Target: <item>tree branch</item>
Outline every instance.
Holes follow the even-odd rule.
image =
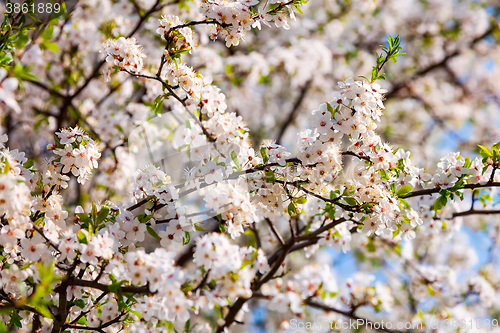
[[[103,284],[93,281],[84,280],[79,278],[69,278],[68,281],[68,286],[77,286],[88,287],[100,290],[106,292],[111,292],[116,293],[110,289],[110,285]],[[155,294],[149,290],[149,286],[147,285],[145,286],[122,286],[118,287],[117,293],[124,293],[145,294]]]
[[[305,304],[311,307],[322,310],[328,312],[334,312],[350,318],[353,319],[363,321],[364,325],[371,323],[373,327],[374,322],[371,321],[367,319],[359,317],[360,316],[355,315],[354,311],[346,311],[327,306],[308,299],[308,300],[305,301]],[[388,333],[400,333],[400,331],[388,329],[384,327],[382,326],[384,325],[376,325],[380,327],[379,330]]]
[[[296,114],[306,95],[311,86],[312,80],[313,79],[309,79],[304,85],[304,86],[300,88],[300,92],[298,97],[293,106],[292,109],[287,118],[280,128],[279,133],[276,140],[277,143],[280,144],[283,136],[289,125],[295,120]]]
[[[442,189],[440,188],[434,188],[430,189],[425,189],[421,190],[413,191],[410,192],[405,195],[402,195],[401,198],[407,198],[420,196],[427,195],[431,195],[435,193],[439,193]],[[460,189],[475,189],[479,188],[496,187],[500,187],[500,182],[488,182],[484,184],[467,184],[462,188]]]
[[[446,65],[449,60],[461,54],[464,50],[457,49],[453,52],[448,54],[439,61],[428,66],[418,71],[409,77],[399,82],[394,84],[389,92],[384,95],[386,100],[393,97],[399,91],[407,86],[411,82],[417,78],[421,77],[433,71]],[[497,28],[496,27],[496,23],[492,21],[490,28],[481,35],[473,39],[468,45],[467,49],[472,48],[475,44],[484,39],[494,32]],[[494,15],[495,18],[498,15]]]

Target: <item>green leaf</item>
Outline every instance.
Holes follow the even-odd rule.
[[[30,73],[31,67],[32,66],[23,66],[20,62],[16,62],[13,69],[13,75],[17,78],[21,80],[26,80],[37,81],[38,77],[37,76]]]
[[[290,216],[294,216],[296,215],[295,212],[295,207],[292,201],[288,206],[288,213]]]
[[[79,243],[88,244],[87,236],[85,234],[82,230],[79,230],[78,233],[77,237],[79,242]]]
[[[58,53],[60,52],[59,47],[57,43],[51,41],[45,40],[40,44],[42,47],[52,51],[56,53]]]
[[[157,114],[161,114],[163,110],[163,101],[165,97],[164,95],[160,95],[156,97],[153,103],[153,110],[152,108],[153,113]],[[185,122],[188,123],[188,121]],[[189,125],[190,127],[190,124]]]
[[[49,25],[44,31],[41,35],[42,38],[48,40],[52,38],[53,30],[53,25]]]
[[[233,150],[231,153],[231,157],[233,162],[237,168],[238,172],[239,170],[240,172],[241,168],[239,161],[237,157],[237,155]]]
[[[149,221],[153,216],[154,215],[150,215],[142,214],[138,216],[139,220],[141,223],[145,223]]]
[[[354,189],[345,188],[343,192],[342,196],[350,196],[354,195],[355,191]]]
[[[189,332],[190,326],[190,319],[188,319],[185,324],[184,330],[185,332]]]
[[[85,307],[85,301],[82,299],[76,299],[74,302],[75,305],[82,309]]]
[[[379,172],[380,175],[382,180],[389,180],[389,177],[384,169],[380,169]]]
[[[97,206],[96,206],[94,201],[92,201],[92,206],[91,215],[92,221],[94,221],[95,222],[97,218]]]
[[[206,232],[206,230],[205,230],[199,225],[195,224],[194,227],[196,231],[202,232]]]
[[[87,214],[83,213],[77,213],[76,215],[78,216],[81,221],[87,224],[91,224],[92,222],[92,220]]]
[[[185,236],[183,240],[183,245],[187,245],[190,241],[190,233],[186,231],[185,232]]]
[[[296,198],[295,201],[296,204],[305,204],[307,201],[307,197],[305,196],[301,196],[303,197]]]
[[[20,328],[22,328],[22,325],[21,320],[23,319],[18,313],[14,312],[10,314],[10,317],[9,326],[16,326]]]
[[[261,147],[260,150],[261,155],[263,159],[263,163],[266,164],[268,162],[267,149],[266,147]]]
[[[467,155],[465,158],[464,168],[468,168],[470,167],[472,163],[469,157]]]
[[[392,238],[394,239],[401,231],[401,229],[399,228],[393,232],[393,234]]]
[[[13,61],[13,57],[11,53],[9,52],[4,52],[0,53],[0,67],[9,68],[9,66],[8,65]]]
[[[154,229],[150,226],[148,224],[147,229],[148,233],[156,239],[156,240],[161,241],[161,239]]]
[[[371,74],[371,82],[374,82],[378,77],[379,71],[377,67],[373,67]]]
[[[34,262],[30,262],[25,264],[21,267],[21,270],[23,270],[29,267],[33,264],[34,264]]]
[[[274,172],[271,170],[267,170],[265,174],[265,181],[270,183],[274,183],[276,179],[275,176]]]
[[[372,239],[369,239],[367,244],[366,246],[368,251],[371,252],[375,252],[376,249],[375,244],[374,244]]]
[[[7,174],[10,170],[10,164],[8,160],[9,159],[3,158],[2,157],[2,161],[4,164],[3,174]]]
[[[141,318],[141,314],[137,311],[130,309],[127,311],[135,315],[139,320],[139,322]]]
[[[97,224],[99,224],[104,221],[107,216],[109,212],[109,208],[105,207],[102,207],[97,217]]]
[[[396,194],[396,185],[393,183],[391,183],[390,186],[391,192],[394,194]]]
[[[404,196],[412,190],[414,188],[409,184],[407,184],[400,188],[397,192],[397,196],[399,197]]]
[[[352,198],[346,197],[348,198],[344,198],[345,202],[351,206],[357,206],[360,204],[353,198]]]
[[[338,195],[339,191],[332,191],[334,190],[330,191],[330,200],[335,200],[337,197],[337,193]]]
[[[411,210],[411,208],[408,202],[405,200],[401,198],[399,198],[399,200],[404,207],[409,210]]]
[[[30,159],[24,163],[23,166],[23,167],[27,169],[31,168],[34,164],[33,160]]]
[[[441,196],[435,201],[434,205],[434,209],[437,213],[438,212],[447,204],[447,198],[445,196]]]
[[[481,145],[478,145],[478,146],[480,149],[480,153],[483,158],[492,157],[493,155],[489,149],[488,148]]]
[[[497,150],[493,150],[493,156],[495,160],[496,161],[500,161],[500,152]]]
[[[335,112],[332,106],[327,102],[326,101],[327,106],[327,110],[331,113],[332,117],[334,116]]]

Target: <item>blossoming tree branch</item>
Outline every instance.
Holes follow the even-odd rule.
[[[454,103],[485,108],[498,116],[499,90],[486,71],[474,74],[456,73],[452,60],[476,51],[497,72],[499,51],[498,8],[486,1],[465,1],[456,7],[468,15],[440,12],[439,4],[410,1],[408,5],[440,18],[444,26],[417,21],[418,29],[406,31],[409,17],[383,18],[401,30],[405,39],[387,34],[383,24],[369,19],[399,9],[394,1],[339,1],[331,8],[316,1],[241,0],[175,1],[84,1],[73,6],[61,1],[59,9],[42,14],[33,0],[26,0],[22,6],[6,5],[0,33],[0,106],[2,121],[0,161],[0,332],[238,332],[261,326],[265,331],[287,330],[298,321],[342,324],[354,320],[367,326],[384,320],[392,326],[376,326],[387,333],[416,331],[398,327],[396,322],[420,323],[422,331],[433,321],[481,319],[485,330],[498,326],[500,276],[495,251],[500,232],[496,192],[500,184],[500,142],[496,143],[498,117],[486,123],[476,118],[458,132],[453,130],[454,120],[439,106]],[[465,152],[446,152],[439,156],[426,145],[438,131],[459,141]],[[430,125],[417,142],[393,136],[395,127],[412,128],[417,112]],[[490,248],[481,252],[467,245],[466,233],[482,232],[491,239]],[[377,39],[362,41],[353,36],[348,22],[359,22],[358,35],[372,28]],[[357,264],[352,273],[336,265],[343,257]],[[308,23],[325,36],[307,40]],[[445,45],[441,58],[434,47],[428,54],[425,43]],[[404,119],[395,119],[390,107],[408,112]],[[338,37],[338,41],[328,53],[324,47]],[[330,331],[330,327],[305,327],[314,331]],[[471,27],[479,19],[486,24],[482,29]],[[479,270],[465,274],[479,259]],[[337,68],[326,65],[340,57]],[[307,99],[316,106],[304,110]],[[337,252],[333,265],[325,262]],[[425,17],[418,10],[405,13]],[[468,133],[473,139],[458,140]]]

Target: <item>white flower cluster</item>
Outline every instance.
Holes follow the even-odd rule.
[[[266,153],[269,160],[267,161],[270,163],[277,163],[281,166],[284,166],[286,163],[286,159],[291,157],[292,154],[286,150],[286,148],[273,142],[269,140],[265,140],[261,145],[261,149],[264,148],[266,149]]]
[[[119,240],[122,245],[132,247],[138,242],[144,241],[147,228],[145,223],[141,223],[138,218],[134,216],[131,212],[121,210],[120,213],[116,217],[116,223],[109,227],[110,233]]]
[[[300,150],[296,157],[305,165],[315,165],[311,178],[318,183],[322,180],[331,181],[342,168],[342,157],[340,153],[340,147],[338,138],[340,136],[331,129],[327,134],[318,136],[316,135],[310,135],[310,131],[300,133],[297,144]],[[316,115],[321,112],[316,112],[315,115]]]
[[[99,52],[106,55],[106,61],[108,65],[103,71],[103,75],[106,82],[110,81],[111,67],[116,66],[120,69],[124,69],[134,73],[138,73],[144,68],[144,59],[146,56],[142,47],[136,44],[137,40],[134,38],[129,38],[121,37],[116,40],[110,39],[103,43],[103,48],[105,49]]]
[[[248,156],[253,155],[253,150],[249,142],[249,130],[247,125],[241,116],[237,116],[234,112],[228,113],[219,113],[221,109],[218,109],[219,112],[215,112],[213,116],[207,120],[204,120],[202,123],[209,133],[215,137],[217,150],[226,156],[231,156],[230,152],[234,151],[238,151],[239,159],[244,155]]]
[[[334,299],[338,292],[336,280],[331,269],[328,265],[306,265],[301,270],[285,283],[283,279],[279,278],[267,283],[262,286],[262,293],[270,298],[269,307],[276,311],[283,313],[290,311],[296,314],[301,314],[303,311],[303,301],[314,297],[321,296],[326,303]]]
[[[438,265],[433,266],[417,264],[415,269],[411,274],[410,289],[416,300],[425,300],[429,295],[429,288],[431,288],[435,294],[441,294],[448,291],[450,294],[458,288],[456,272],[448,266]],[[471,284],[474,284],[474,278],[471,279]],[[479,280],[475,282],[483,282]]]
[[[463,175],[472,174],[468,178],[471,183],[476,184],[484,184],[488,181],[493,170],[493,168],[489,165],[483,173],[484,165],[480,159],[476,157],[471,163],[469,168],[464,167],[466,160],[457,152],[451,152],[442,158],[438,164],[437,163],[438,168],[430,181],[427,185],[428,188],[439,188],[446,189],[454,186],[459,178]]]
[[[5,218],[9,219],[18,217],[18,218],[22,217],[18,215],[30,214],[31,202],[30,190],[26,183],[25,178],[19,175],[16,175],[12,172],[9,171],[5,173],[0,173],[0,216],[5,214]],[[4,164],[3,168],[5,168]]]
[[[114,255],[118,250],[118,239],[114,238],[114,235],[110,235],[108,231],[104,231],[95,236],[93,236],[87,244],[80,244],[80,254],[81,252],[80,260],[84,263],[88,263],[92,265],[97,265],[100,258],[108,260],[112,259]]]
[[[68,212],[63,209],[63,197],[59,193],[54,191],[53,194],[44,200],[42,196],[37,196],[34,201],[33,209],[41,212],[45,214],[45,221],[50,220],[58,226],[63,228],[66,225],[65,220],[68,216]]]
[[[153,196],[157,198],[160,203],[166,204],[173,199],[177,199],[178,194],[175,188],[169,185],[171,182],[171,178],[163,172],[160,168],[153,165],[149,165],[141,170],[137,170],[133,176],[129,178],[129,183],[132,184],[131,194],[137,199],[141,199],[146,197]]]
[[[169,32],[170,29],[183,25],[185,22],[182,21],[178,16],[174,15],[168,15],[166,16],[162,16],[159,20],[159,25],[156,31],[159,34],[164,38],[164,35]]]
[[[14,93],[17,89],[18,85],[18,81],[17,78],[11,77],[7,78],[7,72],[4,68],[0,68],[0,110],[4,109],[4,104],[10,108],[20,115],[21,109],[19,105],[14,97]]]
[[[156,326],[160,320],[167,320],[173,322],[178,321],[184,323],[190,318],[190,314],[189,310],[193,307],[193,302],[185,297],[184,293],[180,289],[180,284],[177,282],[169,282],[172,283],[161,290],[161,294],[157,294],[150,296],[137,297],[138,302],[132,306],[132,309],[140,313],[142,321],[138,321],[129,327],[129,332],[145,332],[149,331],[154,332],[160,332]]]
[[[213,19],[222,24],[223,25],[210,25],[211,32],[210,37],[215,40],[218,36],[225,38],[226,46],[229,47],[233,45],[237,46],[241,40],[244,40],[247,32],[251,27],[254,22],[251,12],[248,6],[254,5],[258,3],[258,1],[244,2],[228,0],[206,0],[200,6],[200,12],[208,18]]]
[[[112,260],[110,264],[113,267],[111,271],[120,279],[126,279],[136,286],[143,286],[148,285],[149,289],[156,294],[152,296],[143,296],[137,297],[137,303],[133,305],[132,309],[141,313],[141,318],[151,324],[156,325],[159,320],[180,321],[184,324],[190,317],[189,310],[193,304],[192,300],[187,299],[185,295],[181,290],[181,285],[185,280],[185,276],[179,269],[174,267],[174,262],[175,252],[168,252],[162,248],[158,248],[153,252],[148,254],[141,250],[134,251],[126,253],[123,259],[125,263],[120,261]]]
[[[472,292],[477,294],[480,300],[482,305],[486,308],[490,307],[494,304],[495,300],[495,291],[490,282],[487,281],[484,277],[480,276],[475,276],[468,279],[467,283],[470,289],[465,292]]]
[[[178,51],[186,49],[193,49],[196,45],[196,40],[193,34],[193,30],[189,27],[183,27],[172,30],[175,31],[175,35],[168,38],[172,38],[173,45],[169,45],[169,47],[174,48],[174,51]],[[178,27],[186,23],[181,21],[179,17],[174,15],[168,15],[163,17],[159,21],[159,26],[156,31],[159,35],[160,34],[164,40],[166,35],[172,28]]]
[[[227,237],[221,234],[212,233],[204,236],[198,239],[196,245],[194,262],[199,266],[203,266],[205,270],[211,270],[211,274],[214,276],[221,276],[226,274],[229,272],[234,272],[238,271],[242,264],[242,259],[239,246],[231,243]]]
[[[4,247],[4,251],[15,253],[19,251],[18,240],[25,238],[25,232],[33,226],[30,217],[32,205],[33,205],[30,190],[30,171],[24,168],[23,164],[28,160],[24,157],[24,153],[19,153],[17,150],[11,151],[2,147],[2,151],[0,151],[0,214],[6,222],[0,229],[0,242]],[[7,136],[2,134],[1,141],[7,141]]]
[[[251,285],[252,280],[257,272],[265,273],[269,270],[269,266],[266,256],[262,250],[257,250],[251,247],[245,248],[231,243],[226,236],[216,233],[212,233],[203,236],[197,240],[196,245],[194,261],[200,268],[200,278],[203,272],[208,276],[210,281],[214,281],[219,285],[218,292],[206,291],[207,297],[206,301],[211,304],[228,305],[226,297],[233,300],[239,297],[243,297],[248,298],[252,296]]]
[[[44,191],[49,192],[52,187],[56,186],[64,189],[68,187],[68,183],[67,183],[70,179],[70,177],[66,175],[61,174],[59,168],[58,169],[51,159],[42,165],[42,179],[44,186]]]
[[[157,248],[154,252],[147,254],[142,250],[130,251],[125,254],[122,261],[114,260],[110,261],[111,271],[120,279],[126,279],[136,286],[142,286],[149,284],[150,290],[154,292],[159,291],[159,293],[167,287],[166,282],[171,274],[175,273],[174,262],[175,252],[168,252],[162,248]]]
[[[71,172],[77,179],[80,184],[84,184],[91,176],[92,169],[98,167],[98,160],[101,156],[100,149],[97,143],[89,137],[90,136],[81,129],[77,127],[65,129],[55,133],[58,139],[56,144],[50,145],[46,148],[52,151],[61,158],[55,160],[56,166],[62,165],[62,169],[61,173],[66,173]],[[64,186],[65,179],[57,176],[55,182]]]
[[[227,110],[226,98],[219,88],[213,85],[207,85],[202,88],[201,93],[202,97],[201,101],[203,105],[201,109],[201,112],[209,117],[213,117],[215,113],[223,113]]]
[[[237,182],[225,183],[227,182],[218,183],[210,188],[210,190],[203,190],[205,205],[215,212],[220,213],[222,217],[227,223],[226,231],[233,239],[240,236],[244,231],[244,227],[250,223],[257,221],[256,209],[253,204],[249,195],[245,180],[241,180]]]
[[[164,68],[165,75],[169,83],[174,86],[178,85],[182,89],[187,93],[190,98],[194,99],[199,100],[202,91],[203,85],[203,79],[201,75],[194,72],[191,67],[181,64],[168,63]]]
[[[174,148],[179,149],[182,147],[186,147],[186,145],[190,146],[191,148],[195,148],[206,144],[206,138],[203,134],[200,127],[194,124],[191,120],[187,120],[186,123],[177,127],[175,133],[174,137],[172,141]]]
[[[261,23],[271,28],[271,24],[268,22],[274,22],[275,26],[279,28],[281,27],[286,30],[290,29],[285,12],[279,12],[274,14],[276,15],[271,15],[263,10],[262,8],[258,8],[258,18],[252,25],[252,27],[257,27],[260,31],[261,27]],[[295,15],[293,11],[293,6],[286,6],[288,10],[289,15],[291,19],[295,20]],[[269,1],[270,4],[274,3],[278,3],[280,1],[274,0]]]
[[[360,135],[365,136],[365,133],[373,131],[376,127],[374,121],[379,121],[382,114],[382,108],[384,108],[382,94],[387,90],[381,89],[379,85],[375,83],[371,85],[367,82],[355,81],[350,77],[344,81],[339,83],[340,91],[334,93],[330,104],[335,110],[333,122],[333,128],[356,139]]]
[[[351,230],[356,227],[356,224],[351,221],[348,221],[340,223],[333,228],[329,230],[325,237],[318,242],[319,245],[331,245],[328,243],[332,242],[334,249],[338,252],[343,251],[341,252],[345,253],[351,249],[351,241],[352,239]],[[314,231],[317,228],[321,226],[319,221],[312,224],[310,230]]]
[[[17,264],[13,264],[8,268],[2,268],[0,271],[0,287],[7,292],[15,294],[20,294],[20,290],[19,287],[27,278],[33,274],[33,272],[31,268],[21,270]]]
[[[168,248],[171,244],[175,248],[179,248],[185,240],[186,232],[190,232],[193,231],[193,224],[191,220],[187,221],[184,217],[177,219],[170,219],[168,225],[165,231],[161,231],[157,234],[161,237],[160,245],[165,248]]]
[[[337,283],[330,266],[328,265],[306,265],[299,273],[294,275],[294,290],[299,293],[302,299],[306,299],[311,296],[315,296],[321,294],[322,291],[332,294],[333,293],[338,293]]]
[[[358,272],[352,277],[348,278],[344,287],[343,285],[339,294],[341,302],[347,306],[351,306],[357,304],[362,304],[371,305],[377,312],[382,310],[389,311],[391,310],[394,304],[394,299],[391,290],[388,286],[377,281],[373,284],[375,277],[374,275]]]
[[[124,134],[123,132],[127,131],[131,125],[132,121],[128,113],[122,112],[114,112],[111,110],[108,109],[104,110],[96,110],[92,113],[93,117],[89,119],[92,123],[96,123],[92,127],[99,137],[100,140],[114,146],[119,144],[123,138]]]

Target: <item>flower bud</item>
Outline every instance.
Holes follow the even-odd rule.
[[[283,320],[282,322],[281,320],[280,326],[279,324],[280,329],[284,330],[288,330],[290,326],[289,322],[285,320]]]

